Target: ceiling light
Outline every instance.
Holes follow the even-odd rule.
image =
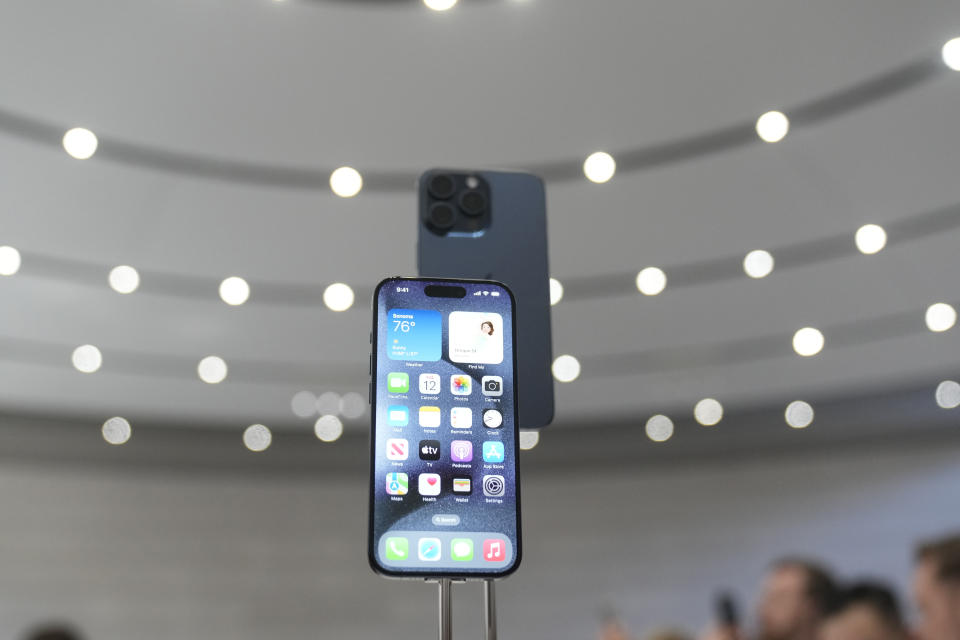
[[[122,265],[114,268],[109,273],[108,280],[110,287],[117,292],[123,294],[128,294],[134,292],[138,287],[140,282],[140,278],[136,269],[130,266]]]
[[[583,169],[585,176],[591,181],[595,183],[604,183],[609,181],[614,175],[616,171],[616,163],[613,157],[606,152],[598,151],[589,155],[584,162]]]
[[[652,296],[658,295],[665,289],[667,282],[666,274],[660,268],[654,267],[646,267],[637,274],[636,281],[636,285],[639,291],[645,295]]]
[[[926,312],[925,319],[928,329],[933,332],[943,332],[949,330],[955,325],[957,318],[957,312],[951,305],[944,303],[935,303],[928,308]]]
[[[712,426],[717,424],[722,420],[723,414],[723,408],[720,402],[712,398],[704,398],[695,405],[694,412],[694,416],[697,422],[704,426]]]
[[[361,191],[363,184],[362,176],[357,170],[351,167],[344,166],[337,169],[331,173],[329,181],[332,191],[337,195],[343,198],[349,198],[355,196]]]
[[[114,445],[122,445],[129,441],[132,431],[130,423],[125,419],[121,417],[112,417],[103,423],[102,428],[102,435],[105,441]]]
[[[944,409],[953,409],[960,406],[960,383],[951,380],[947,380],[940,383],[937,388],[935,394],[937,405]]]
[[[313,416],[316,412],[316,396],[310,391],[305,390],[295,393],[291,401],[291,408],[293,412],[297,417],[306,418]]]
[[[223,359],[217,356],[207,356],[200,361],[198,367],[198,374],[201,380],[210,384],[216,384],[221,382],[227,377],[228,371],[227,365]]]
[[[243,434],[243,443],[250,451],[257,452],[261,452],[267,449],[271,445],[272,439],[272,434],[269,428],[261,424],[255,424],[246,428]]]
[[[960,71],[960,37],[949,40],[942,48],[942,56],[946,65],[953,70]]]
[[[770,111],[759,117],[756,124],[756,130],[760,138],[766,142],[771,143],[775,143],[781,141],[787,134],[789,130],[789,120],[782,112],[776,111]]]
[[[785,419],[788,425],[796,429],[800,429],[805,428],[813,422],[814,416],[814,411],[812,407],[809,403],[799,400],[790,403],[787,407],[785,413]]]
[[[818,354],[823,349],[824,343],[824,336],[819,330],[811,327],[806,327],[797,331],[793,338],[793,347],[797,354],[807,357]]]
[[[519,445],[521,450],[530,450],[536,447],[540,439],[540,435],[539,431],[533,430],[519,430]]]
[[[743,262],[743,268],[747,275],[755,279],[763,278],[770,274],[774,268],[774,258],[767,250],[753,250],[746,255]]]
[[[317,438],[325,442],[333,442],[340,438],[343,432],[343,425],[340,419],[334,415],[323,415],[316,420],[314,427],[314,431]]]
[[[552,366],[552,371],[555,378],[561,382],[571,382],[579,376],[581,371],[581,366],[577,358],[571,355],[562,355],[556,358]]]
[[[250,288],[248,283],[241,277],[232,276],[223,280],[220,286],[219,293],[223,301],[230,305],[235,306],[244,304],[248,299],[250,295]]]
[[[318,414],[322,415],[327,414],[334,414],[338,412],[340,408],[341,397],[338,393],[330,391],[331,392],[326,392],[318,396],[315,404],[315,408]]]
[[[360,418],[366,412],[367,404],[367,400],[362,394],[355,392],[347,392],[340,400],[339,413],[346,418],[351,419]]]
[[[72,358],[72,364],[78,371],[86,373],[92,373],[97,371],[102,365],[102,355],[100,351],[96,346],[87,344],[78,347],[73,351]]]
[[[0,246],[0,275],[5,276],[10,276],[16,274],[20,268],[21,264],[21,256],[18,250],[9,246]]]
[[[551,306],[555,305],[562,300],[564,291],[561,282],[554,278],[550,278],[549,285],[550,302]]]
[[[90,130],[83,128],[74,128],[67,131],[64,135],[62,141],[63,146],[67,153],[73,158],[83,160],[92,157],[96,151],[98,146],[98,141],[96,135]]]
[[[646,435],[654,442],[664,442],[672,437],[674,430],[674,425],[671,419],[664,415],[658,414],[650,418],[647,422],[645,428]]]
[[[885,246],[887,241],[887,235],[883,227],[875,224],[868,224],[859,228],[855,235],[855,243],[859,251],[864,254],[869,255],[875,254],[882,250]]]
[[[324,289],[323,298],[324,303],[329,309],[339,312],[349,309],[352,305],[355,298],[353,290],[349,285],[342,283],[333,283]]]
[[[450,9],[457,4],[457,0],[424,0],[424,4],[429,8],[435,11],[445,11]]]

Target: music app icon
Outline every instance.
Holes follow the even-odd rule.
[[[506,550],[504,541],[497,539],[486,539],[483,544],[483,556],[485,561],[494,562],[502,562],[505,560]]]

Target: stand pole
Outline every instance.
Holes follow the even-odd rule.
[[[485,629],[484,634],[485,640],[497,640],[497,623],[495,593],[495,583],[493,579],[484,580],[484,613]]]
[[[451,599],[451,579],[442,577],[439,581],[439,640],[452,640],[452,622]]]

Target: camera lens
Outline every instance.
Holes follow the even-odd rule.
[[[484,194],[479,191],[471,190],[463,193],[460,198],[460,208],[468,215],[477,216],[483,213],[487,205],[487,200]]]
[[[448,199],[455,193],[456,186],[452,176],[440,174],[432,177],[428,184],[428,190],[435,198],[442,199]]]
[[[429,214],[429,221],[432,226],[437,229],[443,230],[451,228],[454,224],[455,220],[455,214],[454,210],[449,204],[443,203],[435,203],[430,207]]]

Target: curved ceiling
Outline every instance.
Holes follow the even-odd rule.
[[[7,3],[0,26],[0,70],[6,86],[0,109],[0,244],[18,247],[24,262],[18,275],[0,279],[0,409],[241,426],[309,427],[290,412],[290,398],[300,389],[365,392],[369,290],[382,276],[414,272],[415,204],[412,177],[431,166],[535,168],[548,179],[552,274],[566,284],[566,298],[554,308],[555,350],[580,357],[584,375],[558,389],[558,424],[686,410],[705,395],[739,407],[927,382],[958,369],[956,333],[932,334],[923,325],[924,310],[935,301],[956,301],[957,240],[960,76],[936,61],[940,44],[960,33],[960,13],[949,1],[907,6],[890,0],[842,3],[686,2],[649,6],[625,0],[596,3],[519,0],[460,4],[448,13],[432,13],[416,3],[225,1],[108,2],[50,10],[24,0]],[[366,188],[354,199],[335,198],[316,179],[344,163],[364,172]],[[102,148],[88,161],[71,160],[56,143],[64,129],[85,126],[100,136]],[[794,127],[780,144],[760,144],[750,131],[755,117],[772,108],[786,111]],[[618,174],[606,185],[591,184],[576,173],[580,159],[600,148],[618,157]],[[318,303],[324,285],[348,281],[359,292],[355,308],[338,315]],[[891,239],[874,257],[857,253],[852,233],[865,222],[882,223]],[[231,274],[252,282],[251,303],[233,309],[219,301],[215,285]],[[812,359],[794,355],[789,338],[803,325],[823,329],[827,348]],[[120,263],[139,268],[144,286],[123,297],[106,287],[106,270]],[[771,250],[778,266],[768,278],[751,280],[739,268],[744,253],[759,248]],[[668,288],[656,298],[637,294],[631,279],[645,265],[664,267]],[[96,343],[104,354],[104,368],[87,376],[69,366],[73,346]],[[209,386],[196,378],[196,362],[209,353],[221,355],[231,368],[225,383]],[[246,170],[211,180],[197,159]]]

